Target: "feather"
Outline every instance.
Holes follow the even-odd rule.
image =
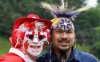
[[[58,9],[56,5],[50,4],[46,2],[41,2],[42,7],[48,10],[53,11],[57,11]]]
[[[64,8],[65,8],[64,0],[61,0],[61,7]]]
[[[80,12],[85,11],[89,9],[89,7],[83,7],[78,9],[77,8],[76,12]]]
[[[41,2],[42,7],[50,11],[54,17],[63,17],[70,18],[70,19],[74,17],[79,14],[79,13],[88,9],[88,7],[83,7],[78,9],[75,7],[68,8],[70,7],[68,7],[68,3],[66,1],[64,4],[64,0],[61,0],[61,5],[54,4],[50,4],[46,2]]]

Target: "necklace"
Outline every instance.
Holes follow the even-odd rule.
[[[61,60],[61,62],[67,62],[67,58],[66,60]]]

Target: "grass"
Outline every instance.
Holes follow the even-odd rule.
[[[6,54],[9,50],[10,46],[10,42],[8,38],[6,37],[0,36],[0,57],[4,54]]]

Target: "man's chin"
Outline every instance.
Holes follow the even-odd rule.
[[[68,46],[66,47],[61,47],[58,49],[65,51],[67,51],[71,48]]]

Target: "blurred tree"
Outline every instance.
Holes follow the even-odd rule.
[[[100,58],[100,53],[99,55],[100,51],[100,41],[99,41],[95,43],[94,43],[92,47],[91,46],[91,50],[90,50],[92,54],[94,54],[99,60]]]
[[[99,4],[100,6],[100,0],[97,0]]]
[[[30,13],[34,13],[40,15],[41,18],[51,19],[53,18],[51,14],[46,10],[42,8],[41,9],[40,2],[43,1],[50,3],[59,4],[60,4],[60,0],[1,0],[0,3],[1,4],[0,7],[0,19],[1,17],[0,22],[0,32],[4,35],[10,35],[13,25],[14,21],[18,18],[26,15]],[[75,21],[76,32],[77,36],[77,41],[82,44],[82,43],[86,43],[89,42],[89,44],[93,44],[93,42],[94,42],[96,38],[95,33],[95,28],[99,26],[100,24],[100,20],[99,22],[100,18],[100,5],[97,6],[99,7],[93,8],[91,9],[83,13],[82,13],[79,15],[78,16],[76,19],[78,21]],[[86,0],[76,0],[78,1],[74,0],[66,0],[64,1],[68,1],[70,5],[70,6],[74,6],[78,7],[83,6],[83,2]]]
[[[31,13],[38,13],[36,14],[40,13],[37,11],[39,6],[38,3],[39,5],[39,3],[33,0],[1,0],[0,3],[1,4],[0,7],[0,19],[1,17],[0,22],[0,32],[4,35],[10,35],[13,24],[16,19],[23,16],[24,15]]]
[[[40,2],[43,1],[51,3],[56,3],[60,4],[60,0],[0,0],[0,19],[1,17],[0,22],[0,32],[4,35],[10,35],[14,21],[18,18],[26,15],[30,13],[34,13],[40,15],[40,17],[44,18],[51,19],[52,17],[49,12],[42,8],[41,9]],[[83,3],[81,2],[85,0],[76,0],[78,1],[72,0],[68,0],[70,1],[66,0],[67,1],[70,3],[72,3],[70,4],[74,6],[74,4],[77,4],[78,6],[78,3]]]
[[[84,44],[84,43],[89,45],[93,44],[96,40],[97,37],[96,34],[95,28],[99,26],[100,26],[100,6],[95,7],[97,8],[92,8],[85,12],[80,14],[77,18],[76,20],[78,21],[75,21],[75,25],[77,34],[76,37],[77,35],[77,40],[80,44]],[[100,33],[99,32],[99,34],[100,34]]]

